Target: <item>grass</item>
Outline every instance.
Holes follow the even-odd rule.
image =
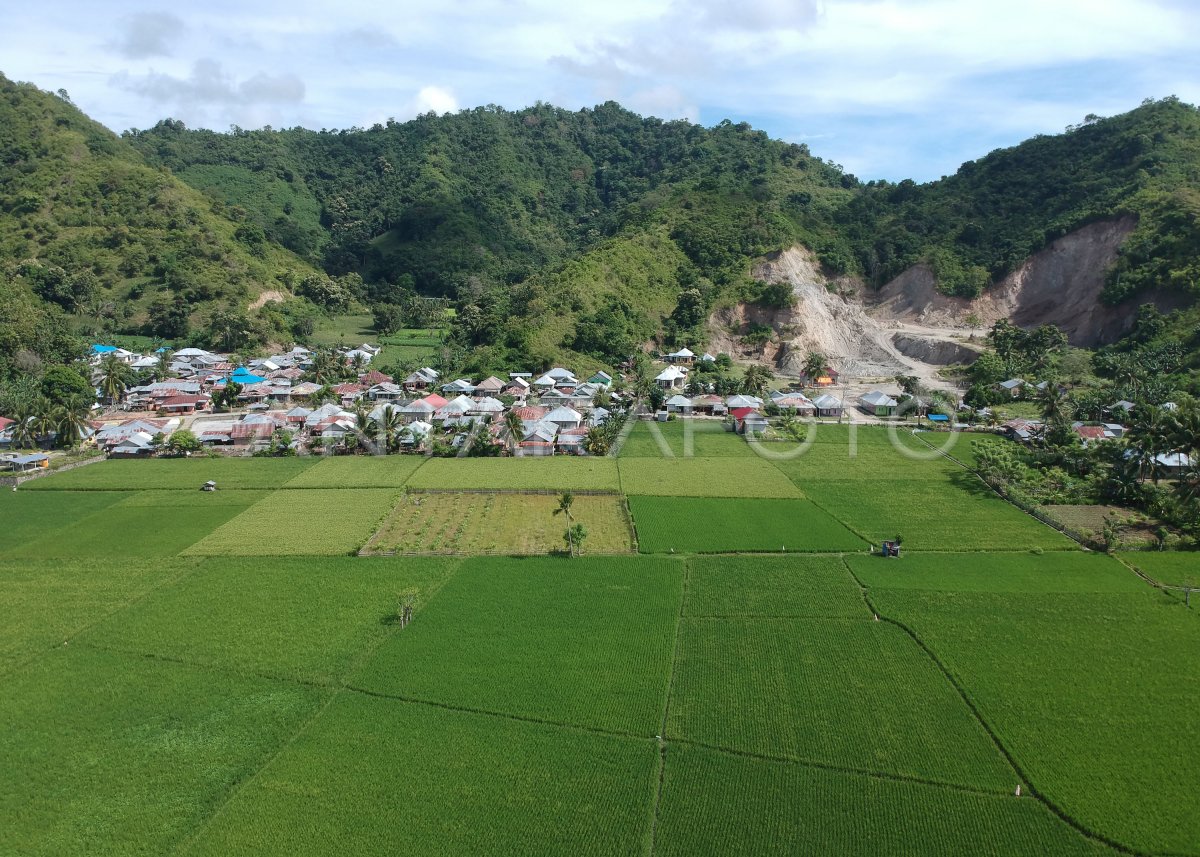
[[[243,673],[262,673],[313,682],[330,683],[343,677],[356,656],[392,632],[403,601],[421,607],[458,565],[455,561],[442,559],[363,559],[348,557],[254,559],[221,557],[203,561],[195,571],[91,629],[84,642],[143,655],[183,660]],[[200,602],[207,606],[202,612],[195,609]]]
[[[15,557],[118,557],[133,560],[176,555],[265,496],[265,492],[251,491],[202,492],[164,491],[148,491],[126,494],[122,500],[77,520],[68,528],[48,532],[27,542],[10,554]],[[80,491],[69,496],[88,496]]]
[[[729,755],[697,747],[673,745],[667,751],[656,853],[668,857],[714,854],[736,857],[769,854],[882,854],[915,857],[955,857],[959,855],[1052,854],[1067,857],[1097,857],[1116,853],[1083,837],[1033,799],[975,793],[766,760]]]
[[[188,555],[218,555],[269,556],[306,555],[322,556],[354,553],[364,544],[396,502],[398,491],[394,489],[309,489],[302,491],[278,491],[269,495],[219,527],[183,552]]]
[[[657,748],[651,742],[604,736],[349,693],[343,695],[250,785],[243,789],[185,853],[191,855],[401,854],[633,854],[642,851],[651,818],[646,808],[656,781]]]
[[[1200,649],[1200,622],[1180,601],[1157,592],[1084,594],[967,593],[872,589],[870,596],[882,614],[906,623],[938,656],[954,674],[1003,743],[1018,760],[1034,786],[1080,824],[1139,852],[1194,854],[1200,838],[1200,815],[1196,814],[1195,775],[1200,769],[1200,744],[1194,740],[1195,712],[1200,709],[1200,661],[1190,655]]]
[[[168,854],[214,811],[234,787],[254,772],[320,704],[325,692],[310,687],[228,675],[157,660],[77,647],[60,650],[6,680],[0,703],[0,765],[5,785],[0,791],[0,853],[56,856]]]
[[[1140,551],[1120,554],[1121,559],[1128,564],[1137,568],[1158,582],[1179,586],[1200,587],[1200,553],[1189,552]]]
[[[0,520],[4,521],[0,529],[0,557],[10,556],[12,550],[27,542],[50,534],[57,535],[86,517],[123,500],[128,495],[118,492],[97,492],[61,494],[3,490],[0,494]]]
[[[803,496],[791,481],[767,461],[757,457],[725,457],[719,458],[662,459],[658,458],[619,458],[621,489],[629,495],[761,498],[795,498]]]
[[[618,490],[617,462],[609,458],[556,456],[551,457],[494,458],[478,459],[465,458],[431,459],[408,479],[408,487],[415,489],[458,490],[549,490],[553,491],[604,490]]]
[[[382,488],[403,486],[405,481],[427,461],[423,456],[409,455],[394,455],[380,456],[364,455],[360,456],[336,456],[323,458],[315,465],[302,471],[283,485],[287,488]]]
[[[962,592],[1062,593],[1079,592],[1144,592],[1147,585],[1111,557],[1092,553],[1055,551],[1039,555],[1027,553],[982,554],[978,553],[913,553],[896,560],[873,555],[850,557],[846,560],[858,579],[868,586],[892,589],[923,589]]]
[[[132,563],[122,560],[59,560],[0,561],[0,614],[7,618],[0,625],[0,673],[8,672],[24,661],[61,645],[80,631],[141,596],[163,581],[194,565],[194,561],[176,561],[172,563]]]
[[[248,458],[204,457],[183,459],[109,460],[36,480],[23,486],[21,490],[135,490],[162,489],[198,491],[206,481],[215,480],[219,489],[267,489],[279,487],[302,471],[315,464],[317,459],[309,457],[273,458]]]
[[[1153,530],[1161,525],[1134,511],[1117,506],[1105,505],[1043,505],[1042,511],[1056,521],[1083,536],[1098,542],[1103,542],[1106,519],[1113,519],[1119,543],[1123,546],[1154,545],[1157,541]]]
[[[807,499],[664,497],[632,496],[628,500],[638,530],[639,548],[644,553],[784,552],[825,552],[865,550],[866,543]]]
[[[587,559],[470,559],[408,628],[386,643],[351,683],[372,691],[453,706],[650,737],[659,732],[667,685],[674,626],[681,596],[682,563],[629,556]]]
[[[999,498],[973,477],[965,473],[943,483],[930,481],[906,481],[895,487],[863,480],[805,482],[806,493],[819,505],[874,545],[900,534],[903,538],[903,547],[908,550],[962,551],[966,550],[1025,551],[1030,549],[1069,550],[1077,548],[1074,542]]]
[[[859,589],[838,557],[784,557],[698,557],[691,559],[685,615],[690,616],[827,618],[832,617],[861,618],[864,614],[864,606]]]
[[[934,663],[901,629],[873,620],[864,606],[859,619],[800,620],[752,618],[684,619],[681,629],[668,735],[714,747],[833,766],[844,769],[908,777],[1010,793],[1017,777]]]
[[[621,458],[701,457],[705,458],[728,457],[747,457],[755,454],[742,436],[726,430],[723,422],[712,420],[682,419],[664,423],[641,421],[635,422],[619,453]],[[670,456],[664,453],[664,444]]]
[[[559,506],[559,496],[547,494],[441,493],[425,494],[413,493],[403,497],[370,540],[368,548],[372,553],[439,553],[529,555],[565,551],[563,533],[567,525],[564,516],[554,514]],[[629,521],[621,498],[615,495],[581,495],[573,499],[572,519],[587,529],[583,553],[631,553],[634,549]]]
[[[764,445],[775,454],[772,459],[776,465],[804,490],[813,481],[836,480],[860,480],[890,484],[915,480],[946,481],[949,475],[963,471],[959,465],[912,439],[911,435],[896,433],[894,442],[858,442],[853,445],[829,442],[815,443],[792,458],[779,457],[781,450],[803,448],[793,445]]]

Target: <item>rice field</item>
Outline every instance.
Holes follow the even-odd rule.
[[[831,766],[846,770],[968,787],[1000,794],[1010,793],[1019,779],[936,666],[900,628],[874,620],[864,604],[856,619],[687,618],[681,623],[674,690],[667,733],[688,742],[774,758]],[[919,709],[911,705],[914,698],[922,700]]]
[[[568,521],[559,513],[559,495],[502,493],[440,493],[411,493],[403,496],[366,545],[365,551],[374,554],[404,553],[533,555],[563,552],[568,548],[562,537]],[[575,496],[571,508],[572,521],[583,525],[588,532],[579,552],[585,554],[633,553],[632,529],[621,497],[615,494]]]
[[[317,463],[318,458],[306,457],[272,458],[198,457],[179,459],[113,459],[31,481],[21,486],[20,491],[136,491],[158,489],[198,491],[206,481],[215,481],[220,489],[271,489],[280,487],[300,473]]]
[[[666,423],[639,421],[632,423],[632,429],[619,450],[619,458],[697,457],[704,458],[733,457],[749,457],[755,454],[743,437],[727,430],[722,421],[690,419],[670,421]]]
[[[958,680],[1005,747],[1018,759],[1028,782],[1084,827],[1141,853],[1195,854],[1200,840],[1200,817],[1196,811],[1196,772],[1200,770],[1200,746],[1193,737],[1196,713],[1200,708],[1200,661],[1191,655],[1200,650],[1200,622],[1180,601],[1147,588],[1130,593],[967,593],[871,588],[870,597],[882,615],[904,622],[930,647]]]
[[[490,458],[432,458],[409,477],[406,484],[412,489],[457,490],[505,490],[528,491],[532,490],[569,491],[593,490],[614,491],[619,489],[616,460],[609,458],[555,456],[551,457]]]
[[[257,556],[332,555],[353,553],[360,549],[398,500],[399,491],[392,489],[310,489],[302,491],[277,491],[256,503],[183,551],[184,555],[215,556],[226,555]]]
[[[867,480],[830,480],[805,482],[804,489],[812,500],[876,547],[884,540],[902,536],[904,549],[911,551],[984,551],[1075,550],[1078,546],[1060,533],[1004,501],[970,475],[955,475],[949,481],[913,480],[900,482],[888,489]]]
[[[397,488],[403,486],[410,476],[427,461],[426,457],[415,455],[348,455],[324,457],[316,464],[300,472],[282,486],[288,488]]]
[[[797,498],[803,495],[787,477],[767,461],[756,457],[682,458],[621,458],[617,460],[620,471],[620,488],[627,495],[764,498]]]
[[[648,428],[615,458],[428,459],[420,457],[115,461],[48,476],[0,498],[0,855],[418,854],[753,855],[768,853],[960,855],[1153,853],[1200,857],[1200,746],[1192,736],[1200,699],[1200,626],[1179,593],[1158,592],[1126,565],[1170,584],[1196,581],[1194,555],[1135,551],[1115,558],[1088,552],[1005,503],[945,459],[910,460],[882,429],[854,428],[858,463],[840,471],[852,430],[823,424],[802,464],[757,454],[734,434],[698,432],[690,441],[678,422],[659,425],[674,456],[660,459]],[[566,521],[552,513],[563,490],[575,491],[573,516],[589,530],[582,557],[556,555]],[[867,554],[867,544],[903,534],[902,559]],[[627,501],[644,553],[632,554]]]
[[[638,532],[639,548],[643,553],[807,552],[859,551],[867,549],[864,541],[807,499],[718,498],[630,496],[629,503]]]
[[[405,631],[390,639],[350,682],[371,692],[536,720],[649,737],[658,733],[665,703],[675,619],[680,609],[683,565],[680,561],[636,557],[480,559],[465,560],[457,573]]]

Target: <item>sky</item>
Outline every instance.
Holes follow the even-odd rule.
[[[1081,122],[1086,114],[1110,115],[1134,108],[1144,99],[1174,95],[1192,104],[1200,102],[1200,0],[609,0],[571,3],[560,0],[337,0],[215,0],[193,5],[110,0],[49,0],[11,5],[0,31],[0,72],[51,91],[65,89],[80,108],[115,131],[147,127],[166,117],[213,129],[274,127],[349,128],[490,104],[516,110],[542,100],[572,110],[614,99],[637,113],[713,125],[725,119],[748,123],[778,138],[799,143],[862,178],[933,180],[997,148]]]

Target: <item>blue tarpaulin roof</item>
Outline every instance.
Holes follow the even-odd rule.
[[[949,419],[948,415],[942,414],[929,414],[927,418],[931,421],[943,422],[947,422]]]
[[[94,344],[90,347],[94,353],[109,353],[117,350],[115,346],[98,344]]]

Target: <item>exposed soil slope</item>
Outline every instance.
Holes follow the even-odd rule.
[[[914,266],[884,286],[872,302],[870,314],[879,319],[912,321],[931,326],[963,326],[968,315],[975,312],[984,328],[1003,317],[1024,328],[1053,322],[1066,332],[1072,345],[1093,346],[1117,339],[1130,328],[1138,304],[1153,301],[1163,309],[1171,309],[1176,302],[1166,295],[1147,295],[1113,308],[1099,301],[1107,272],[1116,260],[1120,246],[1137,225],[1133,217],[1091,223],[1051,243],[978,299],[971,300],[946,296],[937,291],[932,271],[924,264]]]

